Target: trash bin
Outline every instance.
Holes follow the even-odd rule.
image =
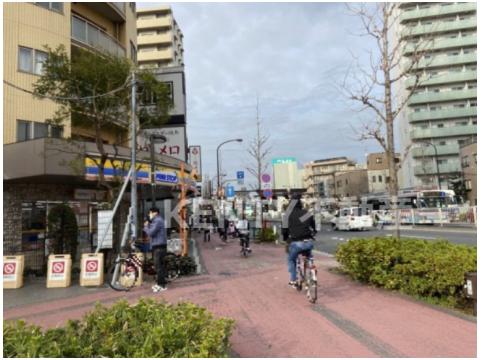
[[[464,287],[465,293],[466,298],[471,299],[473,300],[474,306],[474,314],[476,317],[477,303],[477,276],[476,272],[469,272],[465,274],[465,283]]]
[[[24,255],[20,255],[16,256],[3,256],[3,289],[14,289],[19,288],[23,286],[24,257]]]

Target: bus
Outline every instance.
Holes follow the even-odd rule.
[[[430,190],[403,189],[405,190],[399,190],[398,196],[400,213],[400,221],[404,224],[424,224],[449,223],[449,209],[453,211],[458,208],[461,203],[453,190]],[[376,193],[362,197],[362,204],[365,204],[375,212],[390,210],[390,197],[388,193]],[[447,211],[442,211],[443,208]]]

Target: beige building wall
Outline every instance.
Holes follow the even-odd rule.
[[[32,3],[3,3],[4,14],[3,35],[4,44],[3,50],[4,80],[33,92],[33,84],[40,76],[19,71],[18,62],[19,46],[44,51],[43,44],[54,48],[61,44],[65,45],[67,52],[70,53],[70,3],[64,3],[63,13],[61,13],[43,8]],[[53,101],[35,98],[31,95],[3,84],[4,94],[3,125],[4,135],[3,140],[4,144],[16,142],[17,136],[17,120],[35,121],[44,123],[49,118],[53,116],[58,107]],[[70,137],[70,127],[67,121],[64,127],[64,137]]]

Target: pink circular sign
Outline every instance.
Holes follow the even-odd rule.
[[[269,174],[263,174],[262,177],[262,181],[266,183],[270,182],[271,178]]]

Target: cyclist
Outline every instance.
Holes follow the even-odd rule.
[[[152,288],[153,292],[166,291],[166,270],[165,257],[167,253],[167,244],[164,219],[159,214],[159,209],[155,207],[152,207],[149,212],[149,219],[151,220],[144,223],[144,232],[150,237],[157,275],[157,283]]]
[[[288,217],[288,225],[289,237],[287,241],[288,259],[288,270],[290,274],[290,280],[289,285],[295,287],[297,283],[297,278],[296,263],[298,255],[302,252],[307,252],[309,257],[313,248],[312,235],[316,233],[315,228],[315,223],[313,215],[308,213],[302,206],[301,197],[300,193],[292,196],[293,207],[292,211]]]
[[[236,230],[240,239],[240,243],[242,246],[242,242],[246,242],[245,243],[246,250],[250,253],[252,251],[249,245],[249,224],[247,219],[246,221],[245,215],[243,215],[242,220],[237,220]]]

